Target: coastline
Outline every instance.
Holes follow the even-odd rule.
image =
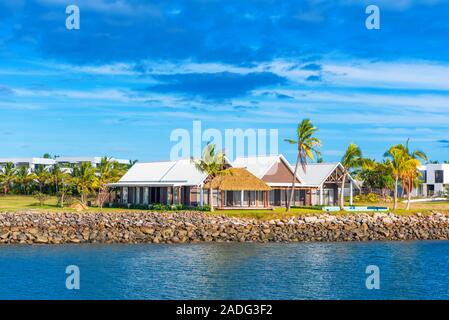
[[[369,214],[365,213],[345,215],[335,215],[323,214],[272,220],[262,220],[246,218],[234,218],[192,211],[184,212],[148,212],[140,213],[123,211],[114,213],[108,212],[31,212],[0,212],[0,245],[9,244],[52,244],[75,243],[186,243],[209,242],[323,242],[346,241],[369,241],[436,240],[449,240],[449,216],[436,212],[429,215],[418,214],[411,216],[400,216],[389,213],[385,214],[377,213]]]

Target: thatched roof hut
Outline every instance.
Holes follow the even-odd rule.
[[[204,188],[210,188],[210,183],[212,183],[212,188],[216,190],[230,191],[233,190],[266,191],[272,190],[264,181],[263,181],[248,171],[244,168],[230,168],[226,170],[224,175],[217,176],[213,180],[206,183]]]

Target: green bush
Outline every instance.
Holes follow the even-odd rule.
[[[46,194],[39,192],[35,192],[33,195],[35,199],[37,199],[39,201],[39,205],[42,206],[44,205],[46,200],[47,200],[49,196]]]
[[[373,193],[368,193],[370,194],[364,195],[362,194],[354,196],[354,198],[353,198],[355,202],[368,202],[375,203],[379,201],[379,197],[378,195]]]
[[[198,205],[195,209],[199,211],[210,211],[210,206],[206,204],[205,205],[199,206]]]

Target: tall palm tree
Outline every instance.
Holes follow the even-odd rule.
[[[216,144],[207,144],[203,151],[202,157],[199,159],[192,159],[193,162],[198,170],[208,175],[209,185],[208,200],[210,208],[210,211],[214,211],[213,204],[213,193],[212,180],[217,176],[225,174],[225,157],[223,152],[216,152]]]
[[[39,187],[39,192],[42,193],[43,189],[43,188],[48,182],[50,178],[50,175],[48,170],[42,165],[37,165],[33,173],[34,180],[38,183]]]
[[[402,189],[408,191],[408,199],[407,208],[410,208],[410,202],[411,192],[413,188],[413,181],[417,176],[420,163],[419,159],[426,161],[428,156],[421,150],[410,151],[409,144],[409,140],[408,138],[405,144],[398,144],[391,147],[383,156],[390,158],[391,167],[395,181],[394,202],[393,210],[397,210],[398,186],[398,181],[401,180],[402,185]]]
[[[49,170],[49,181],[54,184],[55,189],[55,193],[58,193],[58,189],[60,184],[61,184],[62,180],[64,177],[64,173],[60,165],[61,164],[55,163]]]
[[[120,165],[117,161],[112,161],[111,158],[103,157],[100,162],[97,168],[97,174],[95,182],[95,186],[98,190],[97,201],[100,208],[102,208],[105,201],[109,195],[109,191],[108,184],[111,183],[117,182],[125,172],[124,167]]]
[[[27,188],[29,184],[33,181],[33,176],[30,172],[28,167],[24,166],[22,166],[17,169],[15,177],[15,181],[19,184],[21,190],[25,195],[27,192]]]
[[[397,146],[393,146],[386,152],[384,156],[389,158],[390,160],[388,163],[390,166],[395,183],[394,192],[394,201],[393,210],[397,210],[398,187],[399,180],[402,176],[404,171],[404,167],[407,157],[405,153],[403,148],[398,148]]]
[[[65,196],[71,192],[73,186],[72,183],[72,176],[67,172],[62,170],[62,174],[60,176],[60,186],[58,190],[57,194],[59,197],[59,203],[61,207],[64,207]]]
[[[314,160],[313,152],[318,157],[320,156],[320,152],[315,148],[321,146],[321,142],[319,138],[313,136],[318,129],[314,127],[310,119],[304,119],[297,127],[296,133],[297,139],[285,139],[286,142],[297,145],[298,154],[294,171],[293,179],[292,184],[292,188],[287,204],[287,212],[289,212],[293,199],[298,168],[300,164],[301,165],[305,173],[307,169],[307,159]]]
[[[72,180],[81,198],[81,202],[86,205],[88,195],[93,192],[95,185],[96,174],[96,170],[90,162],[84,162],[79,166],[73,167],[72,176]]]
[[[340,209],[343,210],[344,208],[344,189],[347,178],[352,170],[361,169],[363,168],[368,169],[373,166],[373,162],[369,159],[363,158],[362,152],[360,147],[353,143],[351,143],[348,147],[343,156],[341,160],[341,163],[343,167],[343,173],[341,185],[340,202]]]
[[[402,178],[403,182],[403,185],[407,192],[407,203],[406,210],[410,210],[411,200],[411,194],[414,186],[415,186],[419,183],[418,178],[420,174],[418,170],[419,166],[421,166],[421,162],[417,159],[413,158],[410,157],[406,163],[404,173]]]
[[[15,174],[16,170],[14,167],[13,163],[9,162],[4,166],[2,170],[0,170],[0,183],[1,181],[3,187],[3,191],[5,195],[7,194],[11,186],[11,185],[15,179]]]

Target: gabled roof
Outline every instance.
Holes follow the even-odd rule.
[[[115,186],[138,185],[200,185],[206,177],[206,175],[196,169],[195,165],[191,161],[190,159],[180,159],[182,160],[171,161],[140,163],[134,164],[124,176],[116,183],[110,185]]]
[[[249,171],[244,168],[229,168],[224,175],[217,176],[210,182],[206,183],[205,188],[209,188],[210,183],[212,183],[212,188],[220,190],[244,190],[265,191],[269,191],[271,188],[262,180],[253,175]]]
[[[232,165],[234,167],[246,168],[249,172],[256,176],[257,178],[262,179],[269,171],[275,164],[281,161],[285,163],[286,167],[291,171],[292,175],[294,172],[291,168],[290,164],[285,157],[281,153],[281,155],[254,156],[250,157],[244,157],[236,158]],[[298,180],[302,182],[301,177],[298,177]]]
[[[309,186],[317,187],[321,186],[334,171],[339,167],[343,168],[341,164],[337,162],[335,163],[308,163],[306,169],[305,173],[301,165],[299,165],[297,174],[300,178],[304,185]],[[349,179],[355,182],[353,178],[349,174]],[[291,166],[292,170],[294,170],[295,166]]]

